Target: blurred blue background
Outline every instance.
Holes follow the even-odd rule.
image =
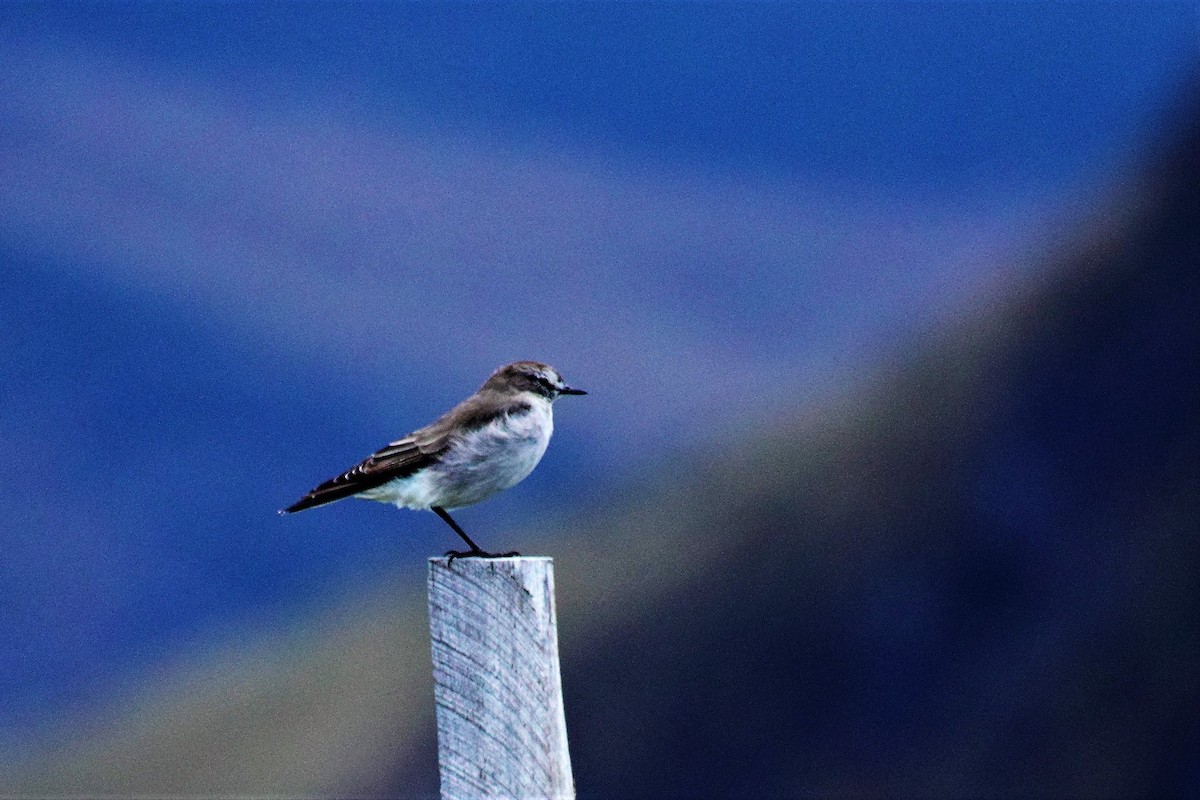
[[[485,546],[572,554],[585,530],[618,528],[626,511],[726,460],[794,430],[819,430],[924,351],[1060,275],[1064,250],[1123,231],[1124,210],[1151,203],[1132,188],[1188,124],[1200,50],[1200,13],[1192,3],[670,5],[472,4],[19,4],[0,6],[0,434],[5,453],[0,504],[0,760],[13,764],[9,786],[89,791],[428,792],[428,745],[413,745],[417,767],[380,744],[378,764],[348,777],[281,751],[279,768],[247,767],[245,783],[217,784],[221,770],[165,776],[95,755],[126,731],[165,711],[181,693],[211,709],[210,679],[241,646],[336,629],[339,615],[390,589],[419,611],[424,558],[455,545],[437,518],[351,502],[282,520],[273,513],[316,483],[448,408],[504,362],[528,357],[552,363],[590,397],[558,405],[557,435],[544,463],[521,487],[459,516]],[[1051,520],[1067,489],[1035,472],[1055,422],[986,447],[986,467],[1024,480],[977,489],[1025,537]],[[760,765],[764,784],[708,785],[717,794],[926,792],[932,784],[847,783],[807,770],[800,785],[778,782],[794,765],[782,756]],[[912,575],[890,575],[892,594],[855,611],[859,633],[896,660],[928,643],[884,612],[912,595]],[[581,788],[649,785],[585,741],[587,697],[568,704]],[[642,613],[667,592],[662,574],[628,583]],[[866,721],[842,718],[844,740],[868,751]],[[425,712],[388,723],[397,739],[428,724]],[[1165,361],[1195,377],[1195,356],[1180,348]],[[945,787],[988,789],[964,767]],[[1020,379],[997,369],[982,384],[993,389]],[[1082,791],[1143,787],[1099,778]],[[1172,439],[1134,434],[1154,453]],[[637,539],[621,543],[623,559],[640,559]],[[1054,412],[1066,421],[1087,411],[1069,404]],[[835,486],[848,477],[835,465],[822,481]],[[1188,326],[1170,335],[1175,347],[1191,342]],[[752,493],[761,478],[737,472]]]

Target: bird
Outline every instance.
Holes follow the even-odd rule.
[[[491,553],[480,548],[447,511],[475,504],[517,484],[530,474],[544,455],[553,431],[552,404],[562,395],[587,395],[586,391],[569,387],[555,368],[537,361],[519,361],[497,368],[476,392],[430,424],[390,443],[346,471],[321,483],[279,514],[290,514],[351,497],[376,501],[410,509],[434,511],[470,548],[446,551],[450,561],[463,557],[496,558],[518,556],[517,552]]]

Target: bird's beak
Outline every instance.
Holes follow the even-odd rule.
[[[588,393],[586,391],[569,387],[565,387],[558,392],[564,395],[585,395]]]

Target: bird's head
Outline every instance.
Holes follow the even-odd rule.
[[[552,401],[561,395],[585,395],[587,392],[569,387],[564,381],[558,371],[546,364],[532,361],[519,361],[504,366],[495,371],[485,383],[482,389],[495,391],[506,394],[517,394],[523,392],[528,392]]]

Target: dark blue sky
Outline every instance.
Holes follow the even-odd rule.
[[[183,73],[205,74],[218,81],[264,81],[269,94],[315,85],[381,107],[413,112],[451,128],[612,149],[720,169],[757,169],[861,184],[959,192],[992,182],[1024,189],[1075,179],[1095,162],[1112,160],[1153,122],[1200,51],[1198,12],[1190,3],[711,4],[437,4],[394,5],[238,4],[10,7],[2,15],[25,20],[18,29],[78,40]]]

